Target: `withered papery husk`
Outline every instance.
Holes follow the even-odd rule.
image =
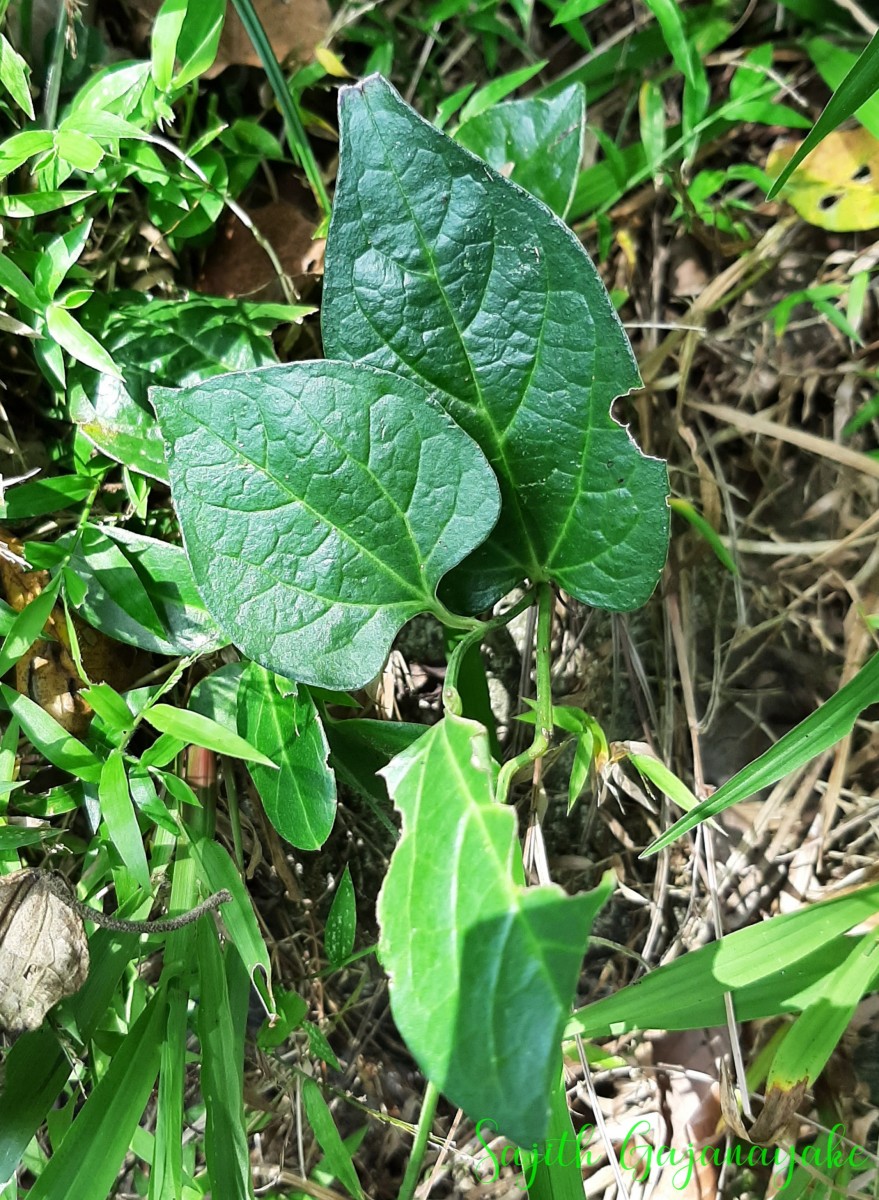
[[[68,889],[62,878],[29,868],[0,877],[0,1028],[14,1034],[36,1029],[41,1025],[48,1010],[61,1000],[76,993],[85,983],[89,967],[88,945],[83,920],[59,895]]]

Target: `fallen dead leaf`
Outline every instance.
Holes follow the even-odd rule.
[[[76,993],[84,985],[89,969],[89,951],[83,921],[63,897],[67,885],[61,877],[27,868],[0,878],[0,1027],[14,1034],[37,1029],[50,1009],[61,1000]]]
[[[331,17],[328,0],[254,0],[254,7],[277,59],[282,62],[291,57],[303,62],[312,59],[316,47],[325,38]],[[261,67],[261,62],[232,5],[228,5],[225,22],[216,60],[203,77],[214,78],[230,65]],[[136,0],[135,7],[151,24],[161,6],[162,0]]]
[[[224,223],[220,234],[208,252],[197,290],[205,294],[233,298],[243,298],[282,302],[284,297],[276,272],[265,252],[238,218],[231,214]],[[272,246],[283,269],[300,295],[306,292],[310,283],[323,273],[324,239],[313,240],[316,223],[295,201],[281,199],[248,211],[248,215],[264,239]]]
[[[94,712],[79,693],[87,684],[80,676],[72,656],[63,609],[56,606],[43,631],[50,636],[36,640],[15,665],[15,687],[20,693],[28,696],[55,719],[68,732],[78,736],[86,732]],[[91,682],[107,682],[120,691],[128,689],[147,667],[149,656],[134,648],[114,641],[85,623],[74,612],[72,619],[75,628],[83,666]],[[20,612],[39,594],[49,581],[49,573],[45,571],[30,571],[19,565],[23,559],[23,546],[13,535],[0,530],[0,592],[15,611]]]

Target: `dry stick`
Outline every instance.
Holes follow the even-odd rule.
[[[707,795],[702,766],[699,722],[696,714],[695,695],[687,655],[677,595],[671,593],[666,599],[692,748],[695,791],[700,801]],[[745,1117],[752,1118],[746,1074],[736,1027],[736,1019],[731,994],[726,990],[723,995],[731,1053]],[[718,895],[715,860],[710,826],[702,826],[705,863],[709,886],[709,897],[717,940],[723,937],[723,924]]]
[[[143,935],[174,932],[197,920],[206,913],[232,901],[232,894],[224,889],[210,896],[193,909],[174,917],[152,921],[136,921],[110,917],[86,905],[73,895],[65,881],[51,873],[48,877],[48,889],[60,900],[84,919],[114,932]]]
[[[761,415],[742,412],[728,405],[707,403],[690,399],[686,402],[692,407],[707,413],[744,431],[761,434],[795,446],[808,452],[828,459],[843,467],[851,467],[868,476],[879,479],[879,461],[867,455],[805,431],[785,426]]]

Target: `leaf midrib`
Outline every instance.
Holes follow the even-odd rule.
[[[515,509],[516,520],[527,542],[531,562],[525,573],[536,577],[542,573],[536,559],[535,549],[518,492],[513,483],[514,476],[507,458],[506,443],[502,437],[484,397],[480,380],[458,324],[455,313],[440,279],[432,251],[424,236],[381,133],[380,127],[369,103],[370,97],[365,87],[362,92],[377,141],[383,146],[387,166],[409,215],[426,258],[430,265],[433,278],[446,310],[468,367],[477,396],[480,409],[488,426],[497,459],[504,465],[506,499]],[[517,406],[517,412],[525,401],[524,392]],[[546,307],[541,322],[541,334],[545,321]],[[544,305],[548,293],[544,290]]]

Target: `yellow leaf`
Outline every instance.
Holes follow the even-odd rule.
[[[879,141],[865,128],[829,134],[794,172],[783,193],[784,197],[805,221],[833,232],[863,231],[879,226]],[[786,142],[775,147],[767,158],[766,172],[771,177],[777,177],[799,146],[801,142]]]
[[[315,48],[315,58],[323,68],[330,76],[338,78],[350,78],[350,74],[346,69],[338,56],[327,48],[319,46]]]

